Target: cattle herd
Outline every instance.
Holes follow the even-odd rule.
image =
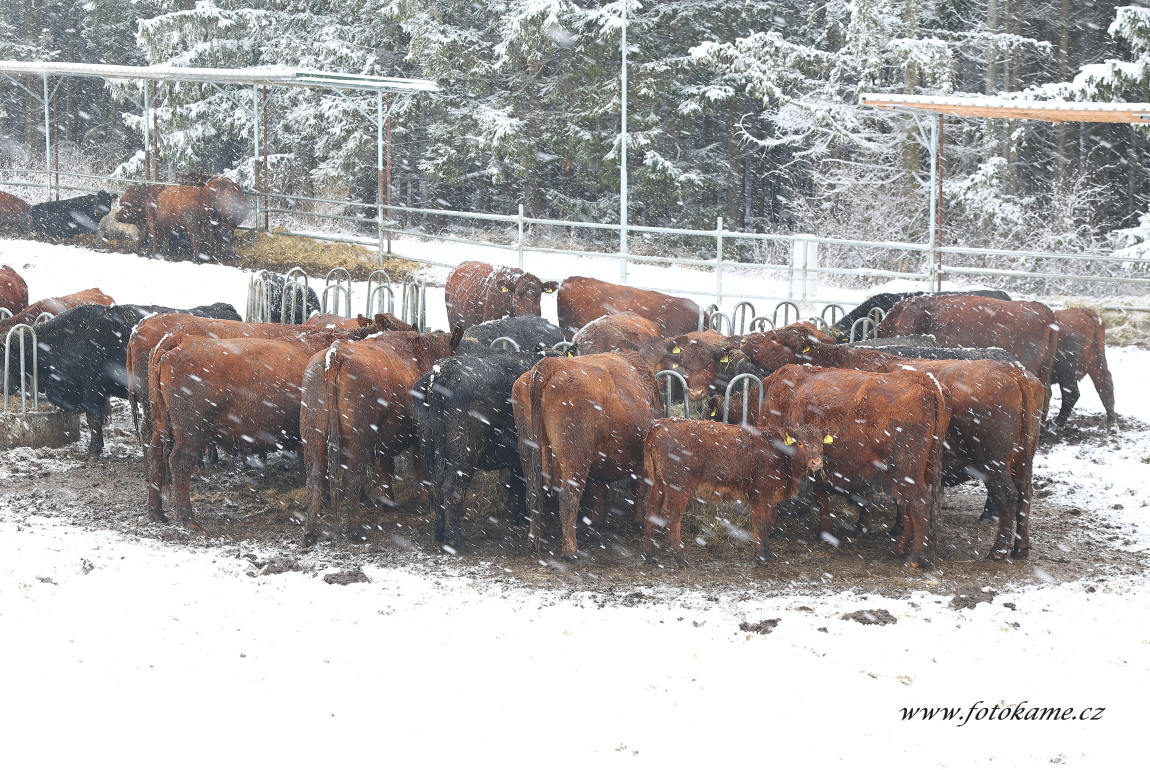
[[[846,532],[860,536],[869,531],[876,499],[893,502],[895,554],[913,568],[925,565],[944,486],[977,479],[988,490],[984,516],[999,519],[990,559],[1028,556],[1033,465],[1054,382],[1062,389],[1061,424],[1078,398],[1078,381],[1089,374],[1114,425],[1113,385],[1106,367],[1104,328],[1096,313],[1078,309],[1055,311],[1038,302],[1013,301],[1003,293],[876,295],[831,327],[807,322],[735,336],[700,328],[701,308],[689,300],[578,276],[549,284],[524,271],[467,261],[452,272],[445,285],[450,332],[420,332],[388,314],[350,319],[316,315],[302,324],[244,323],[227,304],[182,310],[118,304],[97,289],[28,304],[27,287],[14,269],[0,268],[1,338],[15,323],[33,323],[44,309],[56,317],[36,324],[40,355],[23,363],[53,405],[88,415],[90,461],[100,456],[108,396],[128,398],[144,449],[149,516],[165,523],[164,488],[181,525],[198,530],[189,487],[204,453],[299,450],[308,494],[304,544],[313,545],[335,521],[354,542],[370,535],[360,518],[366,478],[378,473],[382,504],[394,505],[394,459],[408,448],[435,516],[435,537],[451,551],[462,548],[460,524],[470,484],[478,471],[510,470],[512,516],[529,522],[527,547],[542,548],[542,516],[556,510],[560,535],[554,549],[567,560],[578,559],[577,525],[584,507],[593,526],[602,524],[608,485],[626,484],[649,559],[658,559],[660,530],[666,529],[665,551],[682,567],[687,564],[681,533],[683,511],[690,500],[742,499],[749,504],[754,559],[767,562],[781,504],[809,488],[822,534],[832,536],[831,497],[846,495],[859,507],[858,521]],[[153,249],[170,227],[143,189],[124,210],[138,217]],[[849,324],[877,308],[886,311],[872,340],[842,342]],[[660,388],[656,373],[671,370],[688,405],[686,417],[666,417],[673,388]],[[755,374],[757,384],[724,402],[725,385],[739,373]],[[558,327],[540,317],[540,294],[557,290]],[[21,388],[19,349],[10,349],[7,390]],[[194,188],[202,203],[223,193],[206,184]],[[514,349],[491,344],[509,338]]]
[[[195,258],[209,260],[232,255],[232,239],[235,228],[247,217],[250,208],[242,189],[234,182],[224,177],[188,177],[187,183],[174,185],[136,184],[129,186],[120,199],[118,208],[112,212],[116,196],[104,190],[94,194],[30,205],[18,197],[5,192],[0,192],[0,228],[13,228],[24,234],[36,234],[54,239],[101,232],[101,222],[109,220],[135,228],[136,250],[142,254],[188,255]]]

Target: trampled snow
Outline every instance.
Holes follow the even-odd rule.
[[[810,587],[782,596],[748,596],[746,592],[664,591],[629,605],[597,602],[591,594],[494,583],[458,570],[450,556],[436,554],[402,569],[364,565],[371,582],[339,586],[301,572],[257,576],[235,550],[145,540],[0,505],[0,616],[3,622],[0,722],[4,757],[10,767],[117,766],[420,766],[674,766],[715,764],[828,766],[845,760],[866,767],[1116,767],[1139,755],[1150,679],[1150,598],[1145,575],[1018,588],[1012,576],[1035,573],[1033,563],[1002,564],[994,573],[995,601],[955,610],[946,596],[918,590],[903,599]],[[157,261],[23,241],[0,240],[0,259],[26,275],[33,299],[98,286],[120,301],[185,306],[223,300],[243,311],[248,276],[234,268]],[[1113,547],[1145,553],[1150,543],[1146,515],[1150,492],[1150,437],[1140,431],[1107,445],[1056,445],[1039,455],[1036,474],[1048,479],[1051,498],[1083,509],[1082,526],[1117,525],[1122,532]],[[1150,372],[1150,351],[1110,347],[1119,414],[1150,422],[1150,410],[1139,396]],[[574,273],[617,279],[615,262],[533,255],[527,265],[546,280]],[[1024,715],[1031,708],[1088,709],[1086,721],[964,720],[969,710],[995,707]],[[401,243],[396,250],[434,252],[437,259],[503,261],[479,250]],[[894,625],[864,625],[841,617],[847,612],[882,609],[898,619]],[[903,708],[956,707],[956,720],[903,718]],[[1087,380],[1076,413],[1101,413],[1101,405]],[[429,298],[429,322],[443,325],[442,294]],[[770,634],[742,631],[738,625],[778,618]],[[677,270],[663,280],[697,284],[699,274]],[[654,268],[635,268],[636,283],[655,283]]]

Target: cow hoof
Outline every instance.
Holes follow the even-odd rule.
[[[317,534],[308,533],[304,535],[303,543],[303,547],[305,550],[317,545],[319,539]]]
[[[367,531],[365,527],[356,527],[348,531],[348,542],[362,544],[368,542]]]
[[[983,524],[997,522],[998,518],[996,514],[984,512],[985,513],[981,514],[978,521]]]
[[[169,518],[162,512],[154,511],[149,513],[149,518],[153,521],[159,523],[165,524],[169,522]]]
[[[572,554],[565,554],[561,557],[566,563],[573,564],[578,563],[580,559],[580,556],[577,552]]]
[[[913,569],[925,569],[927,566],[927,561],[925,557],[912,555],[907,557],[904,563],[906,567]]]
[[[756,552],[755,557],[757,563],[761,566],[766,566],[777,559],[771,550],[767,549],[768,550],[761,550]]]
[[[678,568],[683,569],[687,569],[691,566],[684,555],[679,553],[675,553],[674,555],[676,563]]]
[[[1011,553],[1006,549],[998,549],[996,548],[991,551],[988,556],[989,559],[995,561],[1004,561]]]
[[[1023,548],[1015,547],[1011,552],[1012,558],[1021,559],[1027,559],[1029,555],[1029,548]]]

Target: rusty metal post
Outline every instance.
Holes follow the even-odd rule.
[[[269,187],[268,142],[268,121],[267,116],[268,90],[265,85],[262,90],[262,126],[261,130],[262,146],[262,171],[263,187],[266,194]],[[265,197],[264,218],[264,231],[269,231],[269,211],[270,205]]]

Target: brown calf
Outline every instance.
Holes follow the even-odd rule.
[[[13,314],[19,313],[27,307],[29,298],[28,288],[26,282],[14,269],[7,265],[0,265],[0,308],[6,309]]]
[[[553,281],[543,282],[536,276],[516,268],[494,266],[483,262],[470,261],[462,263],[450,272],[446,280],[445,295],[449,326],[453,330],[461,326],[465,328],[490,320],[528,315],[541,316],[540,294],[554,292],[559,285]]]
[[[739,498],[748,502],[751,510],[751,532],[757,560],[765,561],[773,559],[768,539],[777,524],[777,507],[797,494],[800,479],[821,472],[824,442],[830,443],[831,437],[810,426],[769,431],[703,421],[672,418],[656,420],[644,443],[645,478],[650,487],[644,497],[646,554],[651,559],[655,554],[654,529],[660,523],[669,528],[670,548],[680,566],[687,566],[681,539],[682,514],[691,497],[708,502]]]
[[[591,278],[578,276],[565,279],[560,286],[557,301],[559,325],[568,339],[582,327],[602,316],[619,313],[632,313],[653,321],[660,326],[660,336],[671,337],[697,330],[700,316],[700,307],[693,301],[659,292],[610,283]]]

